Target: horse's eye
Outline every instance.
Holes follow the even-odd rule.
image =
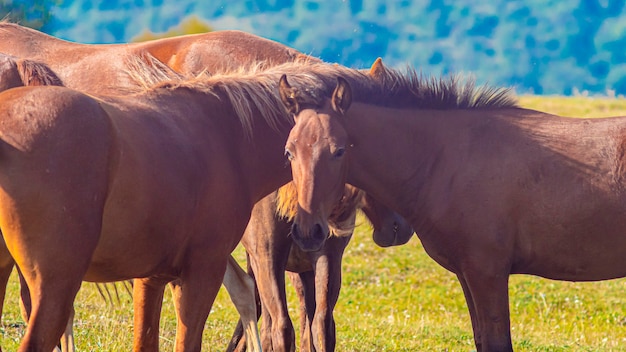
[[[294,155],[287,149],[286,148],[284,154],[290,162],[291,161],[294,159]]]
[[[345,148],[341,147],[340,147],[334,152],[333,157],[334,159],[338,159],[344,156],[345,152]]]

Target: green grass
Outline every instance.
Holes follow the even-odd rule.
[[[346,250],[342,293],[335,311],[337,325],[338,351],[473,351],[474,347],[469,317],[461,289],[454,275],[441,268],[425,254],[416,237],[405,246],[384,249],[376,247],[370,237],[371,231],[366,225],[358,226],[354,239]],[[513,341],[516,351],[626,351],[626,280],[621,279],[594,283],[573,283],[552,281],[535,277],[518,275],[510,277],[510,301]],[[132,301],[126,293],[122,293],[120,302],[108,305],[100,298],[94,285],[85,282],[76,300],[75,336],[78,349],[82,351],[129,351],[132,345]],[[576,97],[572,98],[523,96],[520,100],[522,106],[553,113],[580,117],[593,116],[626,115],[626,101],[622,99]],[[205,327],[203,351],[220,351],[225,349],[237,319],[236,311],[222,288]],[[18,307],[18,286],[16,277],[12,277],[0,332],[2,336],[1,343],[4,351],[15,351],[25,328]],[[175,331],[175,317],[168,290],[165,297],[160,332],[161,350],[172,350]],[[296,325],[296,299],[292,288],[288,287],[290,313]],[[244,258],[242,250],[238,248],[235,254],[240,261]]]

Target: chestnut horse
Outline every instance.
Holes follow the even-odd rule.
[[[0,54],[0,92],[12,88],[22,86],[62,85],[61,81],[48,66],[36,61],[15,58],[11,56]],[[7,283],[15,263],[9,253],[3,238],[0,235],[0,316],[2,314]],[[72,311],[60,343],[62,351],[74,351],[72,324],[74,312]],[[30,312],[30,298],[28,290],[20,274],[21,288],[21,309],[23,317],[27,322]]]
[[[256,323],[257,316],[255,300],[255,287],[254,283],[233,258],[229,258],[224,284],[246,327],[241,329],[249,336],[247,340],[248,348],[255,351],[261,351],[260,340]],[[21,86],[62,85],[60,78],[46,65],[36,61],[16,58],[8,55],[0,54],[0,92],[12,88]],[[3,239],[0,237],[0,316],[1,316],[6,289],[6,285],[15,263],[9,254]],[[74,351],[73,330],[73,319],[74,313],[73,310],[60,343],[60,349],[64,352]],[[21,292],[21,311],[26,322],[29,318],[31,309],[29,292],[20,272]],[[103,290],[98,286],[99,293],[106,299]]]
[[[66,86],[94,94],[118,94],[126,89],[134,89],[138,83],[127,73],[125,58],[140,56],[146,53],[154,55],[177,71],[195,75],[205,71],[216,72],[234,70],[243,66],[256,65],[267,67],[284,62],[291,61],[304,55],[282,44],[240,31],[225,31],[163,39],[143,43],[112,45],[90,45],[67,42],[28,28],[6,22],[0,22],[0,51],[6,52],[44,61],[55,69],[63,79]],[[232,278],[232,282],[226,286],[246,325],[246,332],[257,337],[247,340],[248,344],[259,340],[256,330],[256,311],[247,301],[254,297],[254,283],[247,282],[247,278],[239,267],[230,267],[226,279]],[[84,75],[84,70],[90,67],[99,67],[88,75]],[[261,345],[255,345],[254,350],[259,349]],[[308,58],[313,61],[318,59]]]
[[[9,252],[21,269],[32,295],[33,309],[20,351],[50,351],[61,335],[81,281],[107,282],[136,278],[134,288],[135,314],[135,349],[157,350],[158,346],[158,321],[164,286],[171,282],[177,317],[176,351],[200,350],[202,329],[222,280],[230,254],[242,237],[254,203],[291,179],[291,173],[282,152],[292,121],[282,109],[278,95],[277,78],[286,73],[304,87],[321,78],[329,85],[340,69],[334,65],[296,62],[284,64],[268,70],[179,81],[171,71],[173,81],[137,94],[97,98],[63,87],[21,87],[0,92],[0,224]],[[155,65],[147,65],[146,70],[155,69]],[[299,74],[306,65],[306,74]]]
[[[299,198],[299,212],[294,224],[293,238],[310,249],[317,249],[323,240],[310,234],[326,229],[327,204],[332,204],[344,183],[348,181],[397,211],[412,223],[427,252],[436,262],[457,275],[466,298],[478,351],[512,351],[507,277],[512,274],[530,274],[556,280],[579,281],[606,280],[625,276],[626,213],[626,117],[595,119],[573,119],[516,107],[509,90],[489,87],[475,88],[472,82],[462,84],[456,79],[425,79],[411,70],[405,73],[387,69],[386,83],[372,89],[371,84],[348,77],[339,79],[330,99],[314,97],[282,80],[281,94],[290,110],[297,114],[296,123],[286,145]]]
[[[230,258],[225,277],[224,283],[232,299],[246,324],[246,332],[250,338],[248,348],[252,350],[260,350],[260,342],[256,328],[256,311],[254,303],[255,287],[254,282],[248,282],[248,275],[242,271],[234,259]],[[20,86],[56,85],[61,86],[62,82],[48,66],[36,61],[16,58],[8,55],[0,54],[0,91]],[[9,254],[3,239],[0,236],[0,315],[2,311],[7,282],[15,262]],[[61,341],[61,351],[74,351],[72,331],[73,311]],[[22,304],[22,312],[27,322],[30,314],[30,299],[28,290],[20,274]],[[104,296],[102,290],[98,287],[100,293]]]
[[[305,55],[296,50],[274,41],[240,31],[229,30],[181,36],[137,43],[97,45],[76,43],[63,40],[29,28],[5,21],[0,21],[0,52],[22,58],[27,58],[45,63],[61,78],[66,86],[89,93],[118,95],[123,88],[135,89],[136,81],[126,73],[126,59],[148,54],[178,72],[190,75],[197,75],[206,71],[210,73],[236,69],[245,66],[259,64],[263,67],[268,67],[297,59]],[[319,60],[306,56],[312,61]],[[89,74],[85,74],[85,70],[89,70]]]
[[[301,351],[334,351],[336,340],[333,312],[341,286],[341,265],[343,252],[350,239],[355,223],[357,209],[361,208],[372,224],[374,231],[373,236],[376,243],[382,246],[405,244],[413,236],[413,230],[400,216],[367,197],[365,193],[353,187],[345,187],[344,194],[329,216],[329,222],[335,235],[330,237],[318,251],[304,252],[294,244],[290,236],[290,230],[297,203],[294,185],[290,183],[257,203],[253,209],[251,219],[242,239],[242,243],[248,254],[262,302],[262,318],[261,332],[263,349],[271,351],[293,351],[295,347],[294,329],[288,314],[285,289],[285,271],[287,270],[300,299]]]

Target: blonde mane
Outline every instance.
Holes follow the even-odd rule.
[[[268,68],[263,68],[264,63],[255,64],[228,71],[204,73],[191,77],[179,74],[149,54],[141,56],[128,58],[126,66],[128,75],[137,85],[137,93],[143,93],[165,89],[170,90],[187,89],[210,94],[231,104],[233,109],[239,117],[246,133],[250,135],[253,130],[253,113],[255,109],[263,115],[269,125],[276,128],[285,123],[289,126],[293,125],[293,120],[286,111],[281,101],[278,89],[279,78],[284,74],[288,75],[291,82],[302,89],[308,95],[320,101],[331,92],[335,85],[337,76],[346,76],[353,80],[361,80],[366,77],[366,73],[340,66],[309,59],[305,56],[301,56],[293,61]]]
[[[277,192],[276,203],[276,214],[281,217],[289,221],[293,221],[297,212],[297,190],[293,182],[290,182],[285,185],[279,188]]]

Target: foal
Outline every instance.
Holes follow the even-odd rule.
[[[242,239],[242,243],[247,251],[259,290],[262,302],[262,323],[261,327],[262,345],[265,350],[280,351],[290,351],[295,349],[295,338],[291,321],[288,314],[285,290],[285,271],[289,272],[289,276],[297,290],[300,301],[301,351],[334,351],[336,339],[333,312],[341,286],[341,265],[344,250],[350,240],[355,223],[357,210],[362,209],[372,224],[375,242],[381,246],[398,245],[405,243],[412,237],[413,231],[406,221],[394,212],[367,197],[364,192],[350,186],[345,187],[343,195],[335,207],[329,218],[333,234],[318,251],[304,252],[292,241],[290,234],[297,203],[294,185],[290,183],[255,204],[251,219]]]

